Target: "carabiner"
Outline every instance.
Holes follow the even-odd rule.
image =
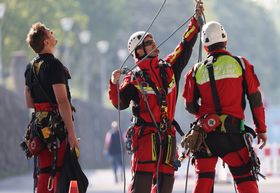
[[[52,176],[50,176],[48,180],[48,182],[47,187],[48,191],[52,191],[54,187],[54,177]]]

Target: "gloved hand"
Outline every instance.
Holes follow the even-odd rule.
[[[181,161],[177,159],[175,159],[173,165],[175,171],[178,171],[179,167],[181,167]]]
[[[195,152],[199,150],[200,150],[202,144],[204,140],[206,134],[205,134],[204,130],[199,127],[200,126],[194,125],[192,129],[189,133],[185,135],[181,141],[181,146],[184,148],[189,148],[190,152],[194,153]]]

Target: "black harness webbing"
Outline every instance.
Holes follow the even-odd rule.
[[[239,179],[234,179],[236,184],[238,184],[244,182],[251,181],[255,181],[256,180],[254,176],[246,176],[248,177],[237,178]]]
[[[206,172],[204,173],[198,173],[198,178],[207,178],[214,179],[215,177],[215,172]]]
[[[220,114],[221,116],[222,110],[219,97],[218,94],[218,93],[215,80],[214,73],[213,64],[216,59],[212,56],[207,60],[206,59],[207,64],[206,62],[206,67],[208,71],[210,83],[212,94],[213,99],[216,111],[216,112],[219,116]]]
[[[138,71],[137,74],[149,84],[155,93],[157,98],[158,105],[159,105],[161,109],[163,106],[167,106],[166,97],[166,93],[167,95],[168,91],[167,74],[165,68],[170,67],[170,65],[164,61],[160,59],[159,63],[160,73],[162,81],[163,87],[164,92],[163,93],[158,90],[155,84],[150,78],[148,74],[143,71]],[[184,133],[180,127],[180,126],[177,121],[173,120],[171,124],[170,121],[171,120],[163,120],[162,118],[162,121],[166,121],[166,123],[163,123],[167,126],[172,124],[175,128],[178,133],[182,136],[184,135]],[[142,122],[142,124],[147,126],[151,126],[151,124]],[[136,115],[136,117],[140,117],[138,116]],[[160,125],[159,123],[158,125]],[[139,118],[138,119],[139,121]]]

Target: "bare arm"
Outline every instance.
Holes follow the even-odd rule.
[[[34,108],[33,99],[31,95],[30,90],[26,85],[25,87],[24,93],[25,95],[25,100],[27,108]]]
[[[67,97],[67,93],[66,86],[65,84],[54,84],[53,87],[54,93],[58,104],[58,108],[63,121],[64,121],[66,127],[68,132],[68,141],[70,145],[71,149],[72,148],[78,147],[78,143],[75,132],[74,125],[72,118],[72,111],[70,103]]]

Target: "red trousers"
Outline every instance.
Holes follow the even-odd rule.
[[[195,170],[198,176],[195,186],[193,190],[193,193],[211,193],[214,184],[215,168],[218,158],[219,157],[211,157],[207,158],[201,158],[195,159]],[[246,147],[243,148],[237,152],[232,152],[227,154],[223,157],[220,158],[230,167],[234,168],[244,165],[244,163],[242,162],[248,163],[249,159],[248,155],[248,151]],[[237,191],[240,193],[257,193],[259,192],[257,184],[255,180],[246,180],[239,183],[236,183]],[[242,179],[250,178],[251,174],[250,172],[245,173],[241,175],[235,175],[232,173],[233,178],[236,182]],[[241,156],[242,160],[241,160],[239,156]]]
[[[48,190],[48,182],[50,177],[50,173],[40,173],[38,179],[37,189],[37,193],[55,193],[56,191],[57,183],[60,175],[58,171],[55,176],[53,184],[53,188],[50,190]],[[48,150],[49,149],[45,149],[39,154],[38,159],[39,168],[44,168],[52,166],[53,160],[53,153]],[[64,140],[60,145],[59,149],[58,147],[57,158],[57,167],[61,167],[63,163],[64,153],[65,155],[66,144],[66,140]]]

